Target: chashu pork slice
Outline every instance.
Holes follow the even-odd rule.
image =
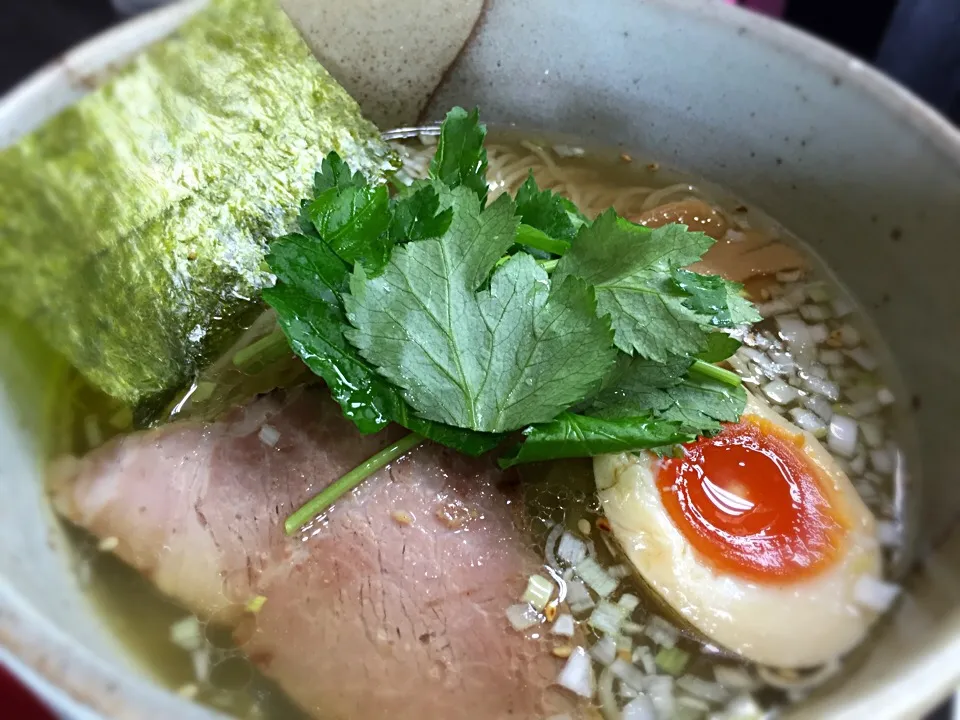
[[[544,643],[511,629],[504,612],[522,594],[527,576],[540,566],[518,522],[519,508],[490,459],[469,459],[429,443],[380,471],[296,537],[284,537],[283,519],[311,495],[398,437],[392,429],[371,437],[358,434],[323,389],[309,388],[265,395],[214,424],[183,422],[118,438],[82,458],[57,463],[51,485],[55,506],[64,517],[102,538],[117,538],[115,553],[188,609],[232,628],[236,640],[252,661],[313,717],[373,719],[542,718],[558,712],[576,712],[571,700],[551,684],[561,667]],[[280,433],[274,446],[259,437],[264,424]],[[243,608],[258,595],[267,598],[255,616]]]

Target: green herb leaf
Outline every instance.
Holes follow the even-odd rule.
[[[741,345],[740,341],[722,332],[715,332],[709,334],[707,338],[707,345],[705,349],[697,354],[697,358],[705,362],[712,363],[718,363],[730,357],[738,350]]]
[[[551,237],[537,228],[522,223],[518,229],[516,241],[522,250],[527,251],[533,250],[545,253],[544,258],[553,255],[564,255],[570,248],[570,242]]]
[[[674,280],[679,288],[690,296],[684,303],[686,307],[707,318],[707,323],[719,327],[730,327],[760,321],[762,317],[748,300],[741,296],[742,284],[728,281],[719,276],[703,275],[682,269],[675,269],[673,273]]]
[[[540,190],[531,171],[527,179],[518,190],[516,195],[517,211],[521,218],[522,223],[538,230],[553,238],[572,241],[580,227],[589,224],[587,220],[571,201],[549,190]]]
[[[332,188],[344,189],[351,186],[361,188],[367,186],[368,182],[366,177],[360,171],[352,172],[350,168],[340,157],[336,152],[331,152],[322,160],[321,169],[314,176],[314,195],[319,195]]]
[[[353,328],[346,336],[381,373],[402,390],[406,401],[422,416],[445,424],[486,432],[500,432],[550,420],[594,390],[616,358],[608,326],[597,317],[594,296],[577,277],[551,283],[545,271],[527,253],[516,254],[490,274],[499,259],[514,242],[518,224],[513,201],[505,194],[483,211],[478,197],[466,188],[452,191],[453,221],[441,239],[413,242],[396,248],[383,274],[371,280],[361,267],[354,271],[344,303]],[[478,290],[489,278],[489,289]]]
[[[733,422],[739,419],[746,402],[746,393],[742,386],[734,386],[700,374],[679,371],[679,363],[659,364],[645,359],[635,359],[621,374],[615,387],[603,391],[592,401],[588,413],[603,418],[633,417],[642,412],[652,412],[657,419],[680,422],[683,429],[698,434],[711,433],[720,430],[720,422]]]
[[[390,235],[386,232],[390,222],[388,190],[385,185],[373,186],[352,184],[342,187],[332,187],[320,193],[306,209],[306,213],[321,238],[338,256],[350,265],[359,262],[372,274],[378,274],[386,263],[391,249]]]
[[[343,412],[364,434],[379,431],[392,421],[442,444],[471,455],[482,454],[497,446],[503,440],[500,436],[476,433],[431,422],[415,416],[397,390],[363,360],[342,333],[347,321],[341,305],[341,294],[346,288],[349,266],[318,238],[295,234],[276,239],[271,245],[268,263],[278,279],[276,286],[264,291],[264,300],[276,310],[279,323],[293,350],[312,371],[324,379]]]
[[[487,152],[483,145],[486,134],[486,127],[479,120],[479,112],[476,108],[469,113],[461,107],[454,107],[447,115],[442,125],[440,136],[435,154],[430,166],[430,177],[441,182],[450,188],[465,187],[473,191],[480,200],[481,206],[485,203],[488,191],[486,174],[487,170]]]
[[[683,225],[669,225],[652,230],[627,222],[609,210],[580,231],[567,254],[562,258],[554,274],[555,282],[573,274],[595,287],[599,314],[610,316],[617,346],[625,352],[664,362],[675,356],[693,355],[706,349],[709,330],[703,326],[703,318],[684,304],[689,296],[674,282],[673,271],[697,261],[714,241],[703,233],[687,231]]]
[[[613,418],[606,419],[575,414],[567,412],[548,423],[533,426],[525,430],[525,441],[500,458],[499,463],[503,468],[522,463],[564,458],[585,457],[614,452],[628,452],[695,440],[695,435],[682,430],[679,422],[658,420],[648,416]]]
[[[395,199],[392,206],[393,213],[390,226],[390,236],[393,244],[441,237],[449,228],[453,213],[451,207],[440,211],[440,198],[435,187],[425,184],[413,192]]]

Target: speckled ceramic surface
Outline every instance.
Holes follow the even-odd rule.
[[[922,441],[917,472],[923,549],[938,541],[938,551],[925,553],[910,593],[867,660],[846,684],[793,714],[804,718],[916,718],[946,695],[960,678],[960,533],[950,531],[960,507],[953,456],[955,413],[960,407],[960,296],[954,278],[960,259],[960,135],[906,93],[848,57],[776,23],[710,0],[497,0],[478,1],[283,0],[321,58],[381,125],[405,125],[438,117],[453,103],[480,104],[487,120],[576,135],[602,144],[617,144],[725,185],[812,243],[869,308],[911,385],[901,412],[918,420]],[[0,523],[0,660],[14,667],[71,717],[202,718],[211,713],[165,694],[128,660],[89,607],[70,574],[41,493],[31,439],[36,428],[11,405],[14,390],[30,392],[32,368],[25,364],[15,376],[4,377],[0,397],[0,489],[4,497],[4,522]],[[78,97],[109,66],[176,25],[197,2],[140,19],[79,49],[0,101],[0,145]]]

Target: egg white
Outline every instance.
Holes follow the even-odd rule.
[[[818,441],[750,395],[742,420],[761,417],[805,439],[803,450],[808,461],[819,470],[821,487],[834,515],[849,526],[834,562],[812,577],[791,581],[757,582],[716,569],[689,544],[663,505],[654,479],[660,459],[652,453],[607,455],[594,458],[594,472],[602,507],[622,548],[643,579],[687,622],[718,644],[758,663],[783,668],[812,667],[835,659],[861,642],[878,613],[855,602],[855,586],[862,576],[881,577],[881,559],[874,518],[843,471]]]

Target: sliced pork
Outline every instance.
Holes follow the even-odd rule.
[[[66,518],[102,538],[117,538],[115,552],[172,597],[197,614],[233,628],[235,639],[257,666],[314,717],[372,719],[539,718],[571,710],[572,701],[550,685],[561,667],[544,640],[534,640],[510,628],[503,611],[521,595],[527,576],[540,565],[517,522],[520,506],[489,459],[471,460],[428,443],[374,476],[295,538],[284,537],[283,518],[313,494],[399,436],[395,431],[361,437],[343,417],[323,389],[304,389],[265,396],[215,424],[181,423],[118,438],[82,459],[61,462],[55,469],[52,490],[56,507]],[[256,615],[244,611],[245,604],[260,595],[267,599]]]

